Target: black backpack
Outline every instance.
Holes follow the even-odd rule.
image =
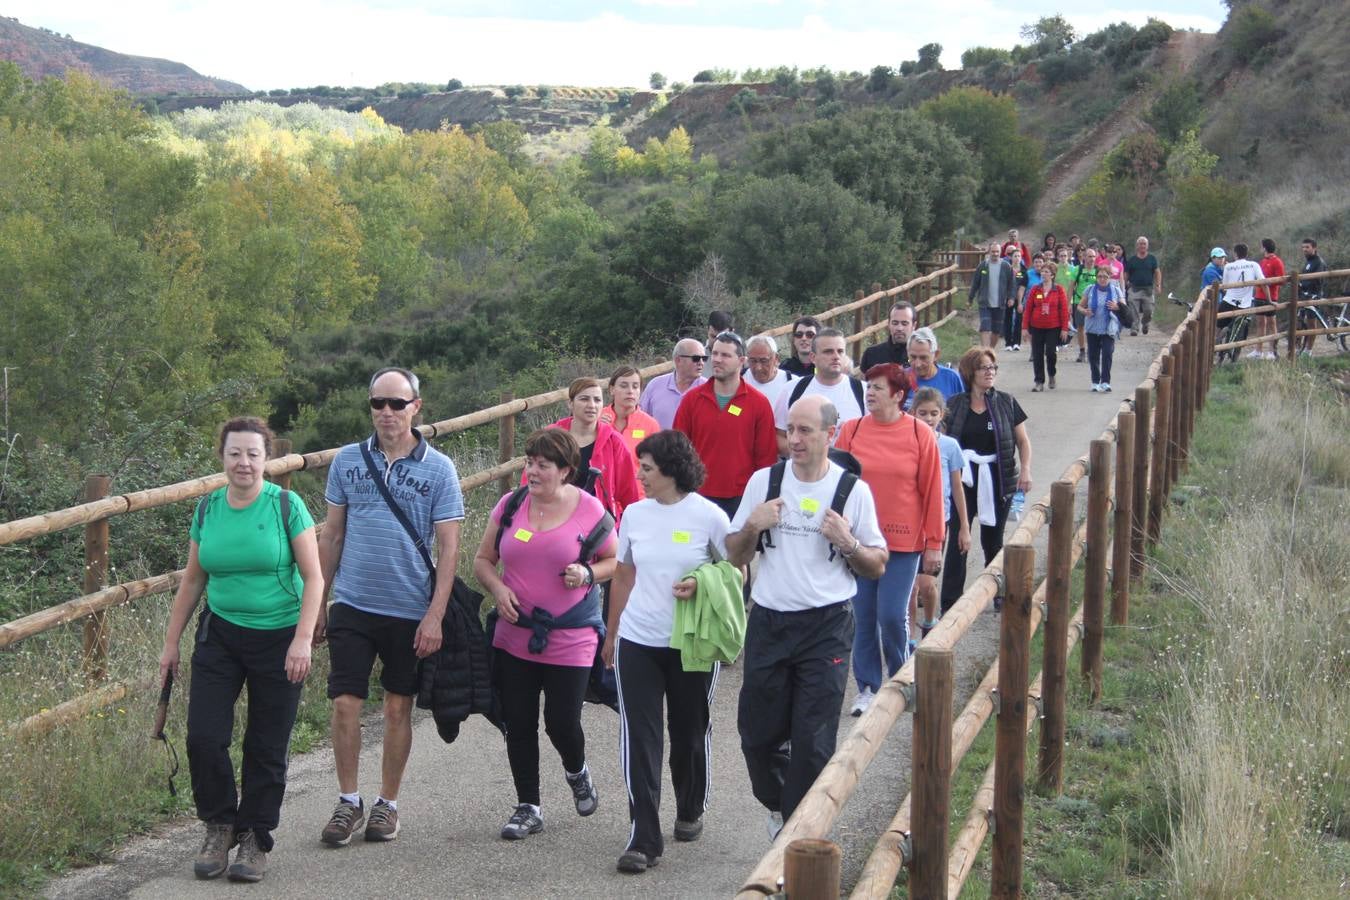
[[[830,460],[841,466],[844,470],[837,484],[829,507],[841,516],[851,491],[861,476],[861,465],[852,454],[832,448],[829,452]],[[781,495],[782,484],[788,461],[781,460],[770,467],[769,482],[764,502],[776,499]],[[757,552],[764,553],[766,548],[774,548],[769,530],[760,532],[757,544]],[[837,549],[831,544],[829,560],[833,560],[837,553]]]

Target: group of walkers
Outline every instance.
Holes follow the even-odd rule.
[[[891,308],[887,340],[864,354],[860,379],[850,377],[844,335],[806,316],[794,323],[791,357],[781,364],[771,335],[744,340],[732,330],[675,343],[672,371],[643,385],[635,367],[620,366],[607,381],[579,378],[568,389],[570,415],[528,436],[523,484],[497,501],[473,555],[473,574],[492,600],[487,637],[456,571],[465,510],[456,468],[415,426],[422,407],[419,379],[405,368],[380,369],[368,382],[373,434],[339,450],[328,471],[322,536],[301,497],[263,480],[272,434],[258,418],[225,422],[218,445],[227,484],[204,498],[192,515],[187,571],[175,597],[160,662],[161,679],[178,668],[180,640],[204,594],[193,643],[187,743],[194,795],[207,834],[193,867],[198,878],[262,879],[284,794],[288,743],[313,647],[327,641],[338,802],[319,836],[329,846],[399,837],[399,790],[412,743],[412,703],[430,700],[444,738],[443,708],[488,714],[503,730],[516,795],[500,837],[517,841],[543,830],[539,720],[556,753],[579,816],[592,815],[600,803],[580,713],[599,672],[612,667],[621,722],[620,754],[632,827],[617,868],[635,874],[657,864],[665,851],[660,809],[662,747],[668,730],[677,841],[698,841],[710,791],[711,707],[721,665],[744,655],[737,725],[754,796],[765,808],[771,838],[793,812],[834,751],[851,662],[858,691],[850,712],[858,716],[963,588],[972,521],[978,518],[986,561],[999,551],[1013,493],[1030,487],[1031,449],[1020,404],[997,388],[998,358],[992,347],[970,348],[954,370],[940,364],[939,340],[904,301]],[[360,788],[361,717],[376,659],[380,660],[384,730],[378,794],[369,803]],[[235,700],[248,685],[240,786],[230,759]]]
[[[980,346],[996,348],[1001,338],[1009,351],[1020,351],[1024,334],[1029,342],[1034,373],[1033,392],[1057,388],[1058,353],[1076,339],[1078,348],[1076,363],[1089,363],[1091,393],[1109,393],[1115,344],[1128,328],[1131,336],[1148,333],[1162,284],[1162,270],[1146,236],[1137,237],[1132,254],[1126,256],[1122,244],[1072,236],[1066,244],[1059,244],[1053,233],[1045,236],[1043,247],[1033,254],[1020,240],[1017,229],[1011,229],[1005,242],[991,241],[971,280],[970,302],[980,308]]]

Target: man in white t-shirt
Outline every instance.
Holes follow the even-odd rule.
[[[1248,258],[1249,248],[1245,243],[1236,243],[1233,249],[1235,258],[1224,266],[1222,276],[1222,284],[1244,283],[1240,286],[1227,288],[1223,294],[1223,298],[1218,305],[1218,312],[1237,309],[1250,310],[1253,306],[1255,289],[1254,285],[1245,283],[1261,280],[1266,276],[1257,262]],[[1219,327],[1224,330],[1226,342],[1237,317],[1219,321]],[[1248,354],[1250,356],[1259,356],[1259,347]]]
[[[772,408],[786,386],[795,380],[795,376],[779,366],[778,348],[775,340],[771,335],[761,334],[750,338],[746,346],[748,367],[745,374],[745,382],[766,396]]]
[[[750,563],[762,532],[769,532],[751,594],[754,603],[748,621],[737,723],[754,795],[769,811],[771,838],[790,816],[834,752],[854,633],[851,599],[856,591],[855,575],[879,579],[889,555],[877,521],[873,495],[861,479],[853,485],[840,516],[831,506],[843,470],[826,456],[838,430],[839,413],[824,396],[808,396],[792,405],[786,424],[790,460],[785,464],[779,497],[766,501],[772,467],[759,470],[751,477],[726,540],[729,561],[740,566]]]
[[[789,457],[787,430],[789,409],[797,400],[810,396],[823,396],[835,407],[839,418],[838,424],[863,416],[866,410],[861,383],[846,375],[847,356],[845,338],[838,329],[826,328],[818,332],[813,343],[815,373],[794,381],[790,387],[779,394],[774,406],[779,456]]]

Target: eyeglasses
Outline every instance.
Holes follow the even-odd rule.
[[[397,412],[405,410],[408,406],[417,401],[414,399],[408,399],[393,397],[370,397],[369,403],[372,410],[382,410],[387,407]]]
[[[798,339],[805,338],[813,338],[817,335],[815,331],[793,331],[793,337]]]
[[[684,355],[679,355],[677,358],[689,359],[698,363],[704,363],[708,359],[708,355],[690,354],[686,354]]]
[[[977,367],[976,372],[983,374],[995,374],[999,371],[999,367],[996,365],[988,365]]]

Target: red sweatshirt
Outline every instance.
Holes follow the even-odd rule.
[[[601,421],[598,425],[590,465],[601,470],[601,476],[597,480],[594,493],[618,523],[624,509],[642,498],[636,476],[636,470],[633,457],[620,433]],[[566,430],[570,428],[572,417],[568,416],[549,426]],[[526,483],[526,476],[522,472],[521,484]]]
[[[1063,287],[1057,284],[1051,286],[1047,292],[1046,287],[1043,282],[1028,290],[1024,303],[1023,318],[1025,327],[1042,329],[1067,330],[1070,323],[1070,312],[1068,300]]]
[[[676,414],[673,427],[689,436],[708,473],[699,493],[707,497],[728,498],[741,496],[750,477],[756,470],[773,465],[778,459],[773,410],[765,395],[750,387],[742,377],[738,389],[724,410],[719,407],[715,394],[716,382],[711,380],[685,393]]]

